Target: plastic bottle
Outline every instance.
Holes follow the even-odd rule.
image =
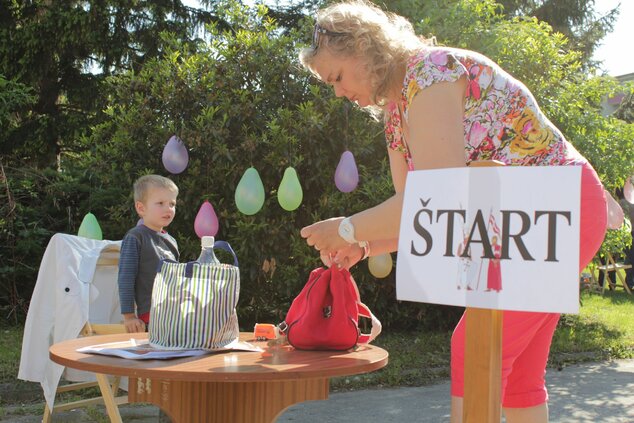
[[[197,261],[201,264],[220,264],[220,262],[214,254],[213,247],[215,240],[213,236],[203,236],[201,239],[201,252],[199,257]]]

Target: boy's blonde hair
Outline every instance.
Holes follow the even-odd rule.
[[[170,179],[159,175],[155,175],[145,175],[137,179],[133,185],[134,197],[134,201],[145,202],[149,188],[163,188],[169,190],[177,195],[179,191],[177,185]]]
[[[370,1],[364,0],[350,0],[333,4],[319,11],[316,18],[316,24],[321,28],[336,35],[323,34],[319,38],[319,45],[302,49],[299,56],[303,66],[315,74],[313,66],[315,58],[321,49],[327,49],[336,56],[360,58],[365,65],[370,77],[373,103],[380,103],[381,99],[387,97],[388,92],[402,75],[398,75],[397,70],[404,67],[409,57],[426,45],[432,44],[434,40],[426,40],[416,35],[410,22],[398,15],[384,11]],[[369,110],[374,114],[380,113],[380,109],[370,105]]]

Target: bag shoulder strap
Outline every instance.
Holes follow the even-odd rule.
[[[365,304],[361,302],[360,297],[359,289],[351,273],[347,271],[344,274],[346,280],[353,288],[356,294],[356,300],[358,315],[371,319],[371,330],[369,334],[360,334],[358,342],[360,344],[368,343],[374,340],[382,331],[382,326],[380,321],[373,314]]]

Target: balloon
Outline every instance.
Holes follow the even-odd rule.
[[[285,171],[277,192],[278,201],[282,208],[288,211],[292,211],[298,208],[302,201],[303,197],[303,191],[295,169],[292,167],[288,167]]]
[[[353,155],[350,151],[345,151],[341,156],[335,172],[335,183],[338,189],[342,192],[351,192],[357,187],[359,180],[358,170]]]
[[[173,174],[178,174],[184,171],[188,164],[189,157],[187,149],[182,140],[174,135],[168,141],[163,150],[162,159],[164,166],[169,173]]]
[[[89,239],[102,240],[103,238],[102,231],[100,227],[94,214],[88,212],[84,217],[78,231],[78,236],[84,237]]]
[[[202,238],[204,236],[214,236],[217,234],[219,227],[218,219],[213,207],[209,201],[205,201],[200,208],[195,219],[194,226],[195,231],[198,237]]]
[[[368,258],[368,267],[371,274],[377,278],[384,278],[388,276],[391,272],[393,265],[392,257],[390,253],[386,253],[378,256],[373,256]]]
[[[620,228],[623,223],[624,219],[624,214],[622,209],[618,202],[613,198],[609,192],[605,191],[607,203],[607,229],[616,229]]]
[[[632,204],[634,204],[634,187],[631,182],[631,178],[632,177],[628,178],[624,185],[623,189],[623,193],[625,200]]]
[[[252,215],[258,212],[264,204],[265,194],[263,184],[257,171],[254,167],[250,167],[244,173],[236,188],[235,195],[235,200],[237,208],[243,213],[247,215]]]

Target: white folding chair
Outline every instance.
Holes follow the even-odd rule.
[[[100,388],[101,396],[63,403],[54,405],[52,411],[46,403],[42,423],[48,423],[52,421],[52,415],[61,411],[69,410],[96,404],[104,404],[108,415],[112,423],[121,423],[122,420],[117,406],[128,402],[127,392],[125,395],[117,396],[120,387],[121,377],[117,376],[108,377],[102,374],[95,374],[97,381],[89,382],[77,382],[59,386],[56,391],[56,394],[90,388],[98,386]],[[114,334],[127,332],[123,324],[92,324],[87,322],[82,330],[80,336],[88,336]]]
[[[25,325],[18,379],[41,383],[47,405],[42,419],[46,422],[51,421],[51,415],[56,412],[94,403],[104,403],[112,422],[121,422],[117,404],[127,402],[127,396],[115,397],[119,389],[127,389],[127,378],[108,380],[108,376],[66,368],[50,360],[48,351],[51,344],[81,336],[125,331],[120,311],[117,281],[119,252],[121,241],[94,240],[67,234],[57,233],[51,238],[41,262]],[[99,385],[102,394],[98,398],[54,406],[56,394]],[[59,386],[59,382],[62,377],[71,384]]]

